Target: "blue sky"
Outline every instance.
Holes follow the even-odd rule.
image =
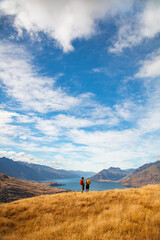
[[[160,158],[160,27],[160,1],[156,0],[137,1],[133,0],[84,0],[80,1],[48,0],[27,0],[1,0],[0,5],[0,14],[1,18],[0,25],[0,156],[5,156],[17,160],[48,165],[57,168],[90,171],[99,171],[107,167],[135,168],[147,162],[154,162]]]

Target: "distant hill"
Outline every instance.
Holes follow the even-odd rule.
[[[129,174],[133,173],[136,169],[130,168],[132,169],[125,169],[123,170]]]
[[[55,179],[79,177],[79,176],[68,171],[63,170],[57,170],[53,168],[47,166],[35,164],[30,164],[25,162],[21,162],[13,161],[12,159],[8,159],[8,158],[3,157],[1,158],[0,159],[0,173],[2,173],[7,175],[11,177],[14,177],[19,179],[26,180],[42,181],[51,179]]]
[[[33,183],[25,181],[20,180],[3,174],[0,174],[0,203],[5,203],[21,199],[26,198],[28,198],[36,196],[48,194],[52,194],[64,192],[68,192],[68,190],[59,189],[55,187],[48,186],[49,184],[41,183]],[[50,184],[51,185],[53,185],[53,183]]]
[[[131,170],[122,170],[119,168],[110,167],[109,169],[104,169],[92,177],[91,178],[92,181],[117,181],[126,176],[129,174]]]
[[[130,175],[120,180],[120,184],[126,186],[135,187],[139,187],[150,184],[159,184],[160,182],[160,161],[156,161],[158,162],[146,164],[142,166],[135,171]]]

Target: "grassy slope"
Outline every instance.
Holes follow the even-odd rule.
[[[111,191],[83,193],[76,192],[53,195],[48,195],[25,199],[6,204],[0,204],[0,232],[2,240],[50,240],[102,240],[100,239],[109,240],[160,240],[160,185],[147,185],[149,186],[138,189],[112,190]]]
[[[0,202],[4,202],[2,203],[18,200],[23,198],[27,198],[41,195],[48,194],[53,194],[62,192],[66,192],[68,190],[59,189],[55,187],[51,187],[46,185],[48,184],[37,183],[33,183],[25,181],[20,180],[12,177],[9,177],[3,174],[0,174]]]

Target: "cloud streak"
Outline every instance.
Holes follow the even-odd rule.
[[[141,9],[142,10],[132,16],[132,18],[124,17],[119,21],[119,28],[117,36],[117,38],[111,47],[109,48],[110,52],[117,53],[119,53],[123,51],[123,49],[128,48],[135,46],[139,44],[145,39],[149,39],[153,38],[158,34],[160,33],[160,24],[159,26],[160,18],[160,2],[157,0],[148,0],[140,3],[142,4],[140,5]],[[135,2],[135,7],[136,5],[136,0]]]
[[[145,61],[141,62],[141,66],[142,65],[139,71],[135,76],[135,77],[142,78],[149,78],[154,79],[152,78],[160,77],[160,50],[159,50],[155,53],[153,53],[150,55],[148,57]]]
[[[2,86],[5,91],[9,97],[16,99],[18,103],[20,103],[23,108],[27,110],[32,110],[44,113],[44,112],[53,111],[67,110],[74,106],[78,105],[83,101],[83,97],[75,98],[66,94],[61,87],[57,88],[54,86],[55,82],[54,78],[43,77],[39,77],[36,72],[32,65],[32,57],[22,48],[20,48],[15,45],[8,44],[5,42],[1,42],[0,53],[0,77]]]

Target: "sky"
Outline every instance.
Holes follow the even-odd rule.
[[[58,169],[92,171],[96,172],[111,167],[120,167],[121,169],[136,168],[148,162],[153,162],[160,159],[160,17],[160,0],[154,0],[33,0],[0,0],[0,157],[5,156],[17,161],[24,161],[51,166]]]

